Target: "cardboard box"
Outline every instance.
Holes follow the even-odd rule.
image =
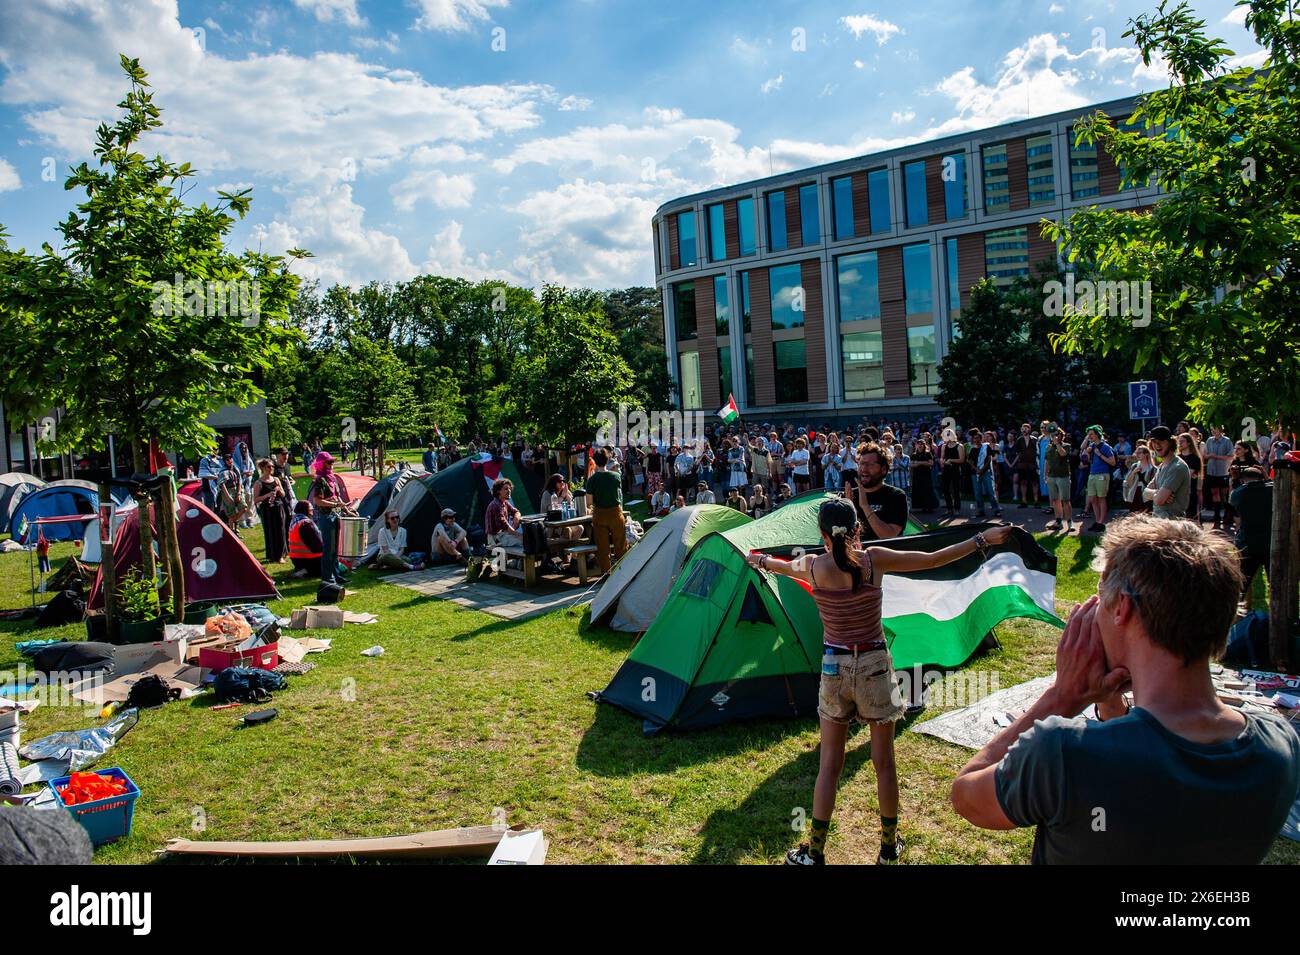
[[[298,630],[303,629],[335,629],[343,627],[345,618],[343,609],[335,606],[309,606],[296,609],[292,612],[290,620],[290,629]]]
[[[488,865],[544,865],[548,845],[541,830],[514,831],[510,830],[505,832],[489,860]]]
[[[272,643],[244,650],[239,650],[240,640],[229,640],[201,647],[199,653],[199,666],[215,673],[233,666],[272,670],[279,664],[278,643]]]

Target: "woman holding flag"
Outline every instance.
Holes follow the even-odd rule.
[[[786,865],[822,865],[839,780],[843,767],[849,725],[854,721],[870,725],[871,758],[877,777],[881,840],[878,864],[897,863],[903,851],[903,841],[897,836],[898,786],[894,749],[895,722],[905,714],[904,699],[895,677],[882,623],[882,577],[887,573],[933,569],[1007,540],[1011,526],[998,527],[932,553],[860,546],[857,511],[849,500],[828,498],[819,508],[818,523],[825,551],[787,562],[765,554],[748,553],[745,560],[754,568],[798,579],[808,585],[824,625],[824,649],[819,693],[820,763],[814,791],[810,841],[787,853]]]

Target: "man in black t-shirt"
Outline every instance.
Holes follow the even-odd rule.
[[[866,541],[897,537],[903,532],[908,516],[908,501],[904,491],[885,483],[885,477],[889,472],[891,464],[890,451],[873,442],[866,442],[857,448],[858,478],[856,490],[850,493],[857,509],[861,526],[861,540]]]

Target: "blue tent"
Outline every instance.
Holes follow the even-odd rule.
[[[45,485],[45,481],[33,475],[22,472],[10,472],[0,475],[0,533],[8,532],[10,528],[10,517],[24,497]]]
[[[11,516],[10,525],[11,536],[24,545],[36,540],[38,536],[36,527],[30,522],[43,517],[62,517],[82,514],[95,515],[98,509],[98,496],[94,485],[80,480],[54,481],[28,494],[21,500]],[[87,531],[88,521],[42,525],[45,539],[52,541],[83,539]]]

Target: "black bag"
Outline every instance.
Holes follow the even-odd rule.
[[[58,592],[43,608],[35,625],[35,629],[60,626],[81,621],[85,615],[85,604],[77,591],[69,589]]]
[[[271,691],[278,691],[286,687],[287,683],[283,676],[275,672],[256,668],[230,667],[218,672],[213,683],[214,696],[218,701],[265,702],[269,700]]]
[[[524,520],[521,525],[522,537],[522,547],[525,553],[533,556],[546,555],[549,551],[544,520]]]
[[[167,702],[180,699],[181,689],[170,685],[167,681],[153,674],[149,674],[143,677],[131,687],[124,708],[137,708],[146,709],[160,706]]]
[[[318,604],[329,604],[340,603],[344,598],[345,591],[343,587],[335,583],[323,582],[318,589],[316,599]]]
[[[86,673],[101,672],[110,673],[114,670],[116,648],[112,644],[96,642],[65,642],[48,646],[37,652],[33,659],[32,668],[39,673]]]

